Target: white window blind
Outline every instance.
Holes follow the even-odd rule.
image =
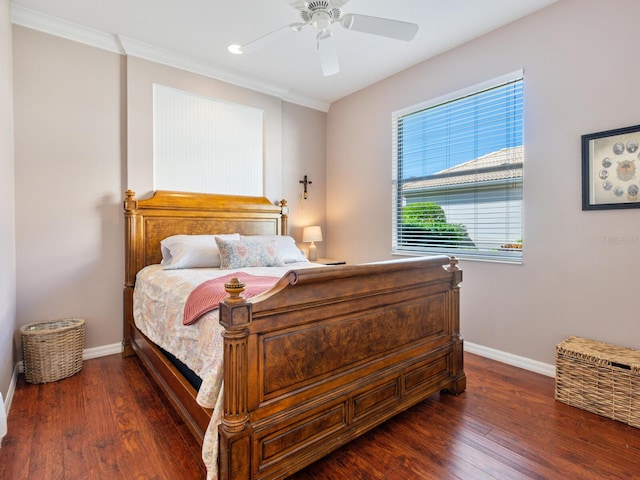
[[[263,110],[225,102],[160,85],[154,84],[153,97],[154,189],[160,189],[195,192],[262,196],[263,192]]]
[[[454,94],[396,112],[392,115],[393,147],[393,253],[420,254],[443,253],[462,257],[521,262],[523,245],[522,218],[524,148],[523,143],[524,85],[521,71]]]

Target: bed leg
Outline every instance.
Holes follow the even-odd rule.
[[[452,320],[451,327],[451,337],[452,347],[451,364],[449,369],[451,380],[450,387],[445,391],[457,395],[465,391],[466,387],[466,376],[464,372],[464,363],[463,340],[460,334],[460,327],[459,323],[460,311],[460,284],[462,280],[462,272],[458,267],[458,261],[456,257],[451,257],[449,266],[445,269],[452,274],[451,283],[451,291],[449,296],[451,316]]]
[[[124,309],[123,313],[124,317],[123,331],[122,352],[122,356],[125,357],[134,355],[135,353],[131,344],[133,315],[133,286],[125,286],[123,295],[124,299]]]
[[[252,430],[248,428],[240,434],[234,434],[231,438],[228,433],[224,431],[224,426],[220,424],[219,431],[219,480],[249,480],[251,473],[251,465],[246,460],[251,458],[251,447],[250,443]]]
[[[466,376],[464,372],[463,347],[463,341],[458,335],[456,340],[453,341],[453,349],[451,357],[451,367],[449,371],[451,372],[451,382],[449,388],[444,389],[443,392],[450,393],[456,395],[460,394],[466,390]]]

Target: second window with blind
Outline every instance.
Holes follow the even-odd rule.
[[[395,112],[392,117],[393,141],[393,254],[428,254],[441,253],[462,257],[521,263],[523,247],[522,211],[523,203],[524,127],[524,75],[519,71],[464,90]]]

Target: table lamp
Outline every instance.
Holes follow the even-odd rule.
[[[309,261],[317,261],[317,249],[315,243],[322,241],[322,234],[320,226],[309,226],[303,228],[303,235],[302,242],[306,243],[310,242],[309,251]]]

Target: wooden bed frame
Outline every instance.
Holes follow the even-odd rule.
[[[467,387],[463,366],[463,343],[459,331],[459,284],[463,278],[455,258],[437,256],[365,265],[345,265],[289,271],[270,291],[248,300],[233,294],[220,305],[220,322],[224,327],[224,410],[219,432],[219,478],[224,480],[279,479],[287,477],[396,414],[442,390],[458,394]],[[200,443],[212,414],[195,402],[196,391],[156,347],[134,325],[132,304],[136,273],[147,265],[161,262],[160,241],[169,235],[226,233],[257,234],[287,234],[287,206],[275,206],[267,198],[196,194],[158,191],[147,200],[136,200],[134,192],[127,191],[124,203],[125,227],[124,354],[137,354]]]

